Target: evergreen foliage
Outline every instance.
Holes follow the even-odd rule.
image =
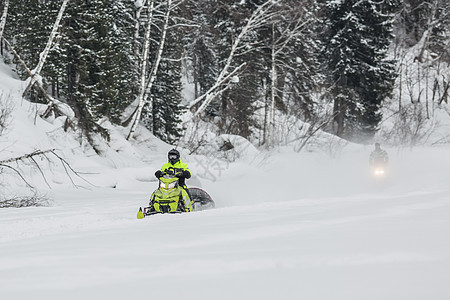
[[[334,118],[331,132],[347,139],[364,141],[370,139],[377,131],[382,117],[381,108],[393,89],[395,62],[387,59],[388,47],[392,44],[394,21],[398,40],[401,33],[403,40],[395,44],[410,48],[428,36],[429,40],[424,48],[441,61],[449,62],[450,4],[445,0],[418,1],[414,0],[312,0],[281,0],[267,13],[275,13],[244,36],[228,70],[228,74],[242,63],[246,64],[233,79],[217,87],[218,93],[201,116],[204,121],[213,123],[218,133],[236,134],[252,139],[260,136],[259,144],[264,144],[268,135],[268,125],[281,115],[288,115],[307,122],[316,119],[318,106],[331,99]],[[108,134],[99,124],[105,118],[119,125],[128,116],[138,95],[142,62],[143,34],[148,18],[145,7],[137,20],[137,12],[142,4],[148,5],[150,1],[110,0],[70,0],[59,30],[41,74],[44,86],[52,96],[70,105],[75,112],[82,134],[92,141],[92,133]],[[228,59],[232,46],[254,12],[269,0],[216,1],[202,0],[174,1],[176,8],[171,13],[166,42],[155,81],[148,95],[150,100],[144,107],[141,123],[161,139],[169,143],[176,143],[183,134],[181,119],[186,110],[187,99],[183,99],[183,88],[192,88],[195,99],[206,94],[215,84]],[[11,1],[4,34],[31,69],[35,67],[46,44],[62,0]],[[166,8],[166,0],[154,0],[155,10],[151,25],[151,36],[147,76],[154,65],[162,33],[163,16]],[[14,58],[18,75],[24,80],[30,76]],[[34,91],[31,96],[33,101],[46,101]],[[190,109],[195,112],[202,102]],[[272,115],[272,104],[276,108]]]
[[[325,58],[325,63],[334,99],[335,126],[334,133],[342,137],[366,140],[374,136],[382,117],[380,111],[383,100],[388,97],[393,87],[393,82],[395,78],[394,63],[386,58],[388,47],[392,39],[392,28],[393,14],[389,11],[391,7],[384,6],[384,2],[378,2],[370,0],[357,1],[353,0],[332,1],[325,6],[324,21],[327,31],[323,53]]]
[[[155,136],[168,143],[174,144],[179,140],[182,130],[180,127],[181,123],[181,116],[185,109],[182,105],[182,89],[181,74],[182,74],[180,53],[182,53],[181,34],[175,30],[169,32],[165,48],[165,58],[161,63],[158,72],[156,81],[151,93],[153,100],[151,119],[152,123],[147,125],[148,128],[153,130]]]
[[[195,26],[187,28],[183,41],[186,49],[186,54],[189,59],[191,73],[195,91],[194,96],[196,98],[209,90],[214,85],[214,79],[218,73],[215,45],[215,40],[218,34],[212,30],[214,25],[211,15],[212,10],[211,1],[200,0],[188,3],[189,13],[185,17],[194,22]]]
[[[28,67],[32,69],[36,66],[39,60],[39,54],[44,50],[48,37],[50,34],[60,6],[63,1],[41,1],[25,0],[23,1],[10,1],[10,7],[6,23],[5,36],[9,38],[10,42],[13,42],[15,48],[19,49],[21,58],[26,62]],[[14,57],[14,61],[17,65],[17,71],[22,80],[29,77],[28,73],[18,62]],[[51,68],[45,68],[44,74],[51,72]]]

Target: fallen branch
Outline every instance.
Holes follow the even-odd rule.
[[[16,169],[10,166],[6,165],[0,163],[0,167],[3,167],[11,169],[18,174],[19,178],[20,176],[21,178],[25,183],[28,187],[33,188],[35,188],[30,184],[29,184],[20,172]]]
[[[55,149],[50,149],[48,150],[37,150],[31,153],[27,154],[21,156],[0,161],[0,167],[11,169],[18,174],[18,176],[31,188],[35,188],[30,184],[29,184],[19,170],[9,165],[9,164],[22,161],[29,160],[34,164],[41,174],[41,175],[50,189],[51,187],[46,178],[44,173],[38,163],[33,157],[40,156],[44,156],[47,160],[51,160],[47,156],[48,152],[52,154],[59,159],[68,177],[74,186],[78,187],[73,180],[71,174],[68,172],[70,171],[78,177],[87,183],[93,185],[81,176],[73,169],[67,161],[57,154],[55,153]]]
[[[41,195],[34,191],[35,192],[31,195],[27,196],[28,195],[20,196],[15,196],[11,198],[5,199],[0,199],[0,208],[9,208],[13,207],[15,208],[30,207],[34,207],[49,206],[50,204],[50,199],[48,199],[45,195]]]
[[[53,149],[49,149],[51,150],[47,150],[43,151],[37,150],[29,154],[26,154],[22,156],[14,158],[11,158],[6,160],[0,161],[0,165],[6,164],[8,163],[15,162],[27,159],[37,155],[42,155],[46,153],[52,152],[55,150]]]

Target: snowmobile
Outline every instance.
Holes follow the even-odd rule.
[[[189,188],[189,194],[181,185],[180,187],[177,175],[165,173],[159,180],[159,186],[152,194],[150,198],[150,202],[148,207],[140,208],[137,214],[137,218],[141,219],[147,216],[156,214],[173,213],[180,213],[193,211],[197,211],[214,208],[215,204],[210,195],[200,188]]]

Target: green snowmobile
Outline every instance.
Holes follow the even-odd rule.
[[[176,213],[189,212],[193,210],[192,204],[188,194],[184,188],[179,185],[179,178],[174,175],[164,174],[159,180],[159,188],[152,193],[150,200],[149,207],[145,207],[143,211],[140,207],[137,217],[139,219],[144,218],[145,216],[162,213]]]
[[[207,209],[216,207],[212,199],[204,190],[197,188],[189,188],[189,194],[183,187],[179,185],[177,174],[166,174],[159,178],[159,186],[157,190],[155,190],[151,196],[149,206],[139,209],[137,216],[138,219],[142,219],[146,216],[157,214],[172,213],[181,213]]]

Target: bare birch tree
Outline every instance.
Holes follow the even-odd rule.
[[[46,46],[44,50],[40,55],[40,59],[37,66],[34,71],[30,81],[28,85],[23,94],[24,97],[30,91],[32,87],[39,78],[40,73],[44,65],[54,39],[58,30],[59,26],[61,20],[66,7],[69,0],[64,0],[59,11],[58,15],[53,27],[52,31],[50,35]]]
[[[0,43],[3,36],[3,32],[5,27],[6,21],[8,10],[9,4],[9,0],[5,0],[3,12],[0,23]]]
[[[170,14],[177,5],[172,5],[172,0],[167,0],[167,7],[164,18],[164,24],[162,30],[162,35],[159,44],[158,50],[148,78],[147,78],[147,64],[150,41],[150,31],[152,23],[152,19],[154,8],[154,1],[152,0],[148,3],[149,16],[145,36],[143,53],[142,58],[143,58],[141,72],[141,79],[140,90],[138,98],[138,106],[134,114],[134,120],[127,138],[127,140],[132,138],[140,121],[144,105],[149,104],[151,108],[152,100],[150,93],[158,71],[159,66],[163,53],[168,27]]]
[[[135,115],[135,118],[133,124],[127,138],[128,141],[132,137],[136,129],[139,115],[139,119],[145,103],[144,101],[146,76],[147,76],[147,68],[149,52],[150,42],[150,38],[153,15],[154,9],[154,0],[149,0],[149,2],[147,5],[147,25],[145,31],[144,37],[144,41],[141,58],[140,79],[139,92],[137,100],[138,101],[138,105],[136,109],[132,114],[132,116]],[[138,28],[136,28],[136,34],[135,38],[138,39]],[[139,20],[136,21],[139,22]]]
[[[139,38],[140,24],[140,20],[141,14],[145,6],[147,1],[145,0],[144,0],[136,10],[135,15],[135,29],[134,40],[135,44],[134,49],[134,53],[136,58],[140,57],[139,48],[139,46],[137,42]]]
[[[245,66],[245,63],[235,68],[233,71],[229,72],[229,69],[232,67],[233,59],[240,54],[248,50],[243,42],[244,38],[248,36],[250,33],[259,28],[273,18],[276,14],[275,12],[271,11],[273,7],[279,3],[279,0],[268,0],[257,8],[249,18],[246,24],[235,39],[223,68],[216,79],[215,83],[207,92],[191,102],[190,107],[191,109],[200,103],[200,105],[193,115],[192,120],[194,120],[205,110],[215,97],[226,89],[226,88],[221,87],[226,83]]]

